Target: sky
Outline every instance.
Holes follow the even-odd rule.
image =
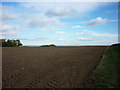
[[[76,46],[83,45],[110,45],[118,42],[118,2],[2,2],[0,5],[0,9],[2,12],[1,16],[2,18],[0,19],[2,24],[1,29],[2,27],[0,34],[0,38],[9,39],[20,39],[23,45],[44,45],[48,44],[63,45],[72,45]]]

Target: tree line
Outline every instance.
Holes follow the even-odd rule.
[[[18,47],[24,45],[19,41],[21,40],[16,39],[18,40],[11,40],[7,39],[9,40],[4,39],[0,39],[0,40],[2,47]]]
[[[42,45],[39,47],[56,47],[56,45],[52,44],[48,45]]]

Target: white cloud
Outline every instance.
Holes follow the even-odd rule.
[[[12,31],[1,31],[0,34],[0,38],[2,39],[7,38],[11,38],[17,35],[16,34],[16,33]]]
[[[2,18],[3,22],[5,20],[14,20],[18,19],[19,15],[11,13],[5,12],[6,13],[3,13]]]
[[[76,15],[77,13],[77,11],[73,8],[69,6],[70,7],[66,6],[68,7],[63,6],[65,7],[62,7],[58,6],[60,7],[57,6],[55,7],[54,7],[48,10],[48,13],[47,11],[46,15],[51,16],[59,16],[57,17],[70,16],[71,17]]]
[[[88,12],[89,13],[91,11],[93,11],[97,9],[101,6],[107,5],[107,3],[90,2],[89,3],[83,2],[68,2],[70,3],[64,2],[59,3],[55,2],[54,3],[52,2],[45,2],[37,3],[33,2],[35,3],[31,2],[33,3],[29,2],[30,3],[26,2],[28,3],[21,3],[21,7],[22,6],[28,9],[32,10],[36,10],[40,12],[41,13],[43,13],[49,16],[54,16],[65,17],[82,16],[86,16]],[[84,10],[83,8],[84,6]]]
[[[81,41],[96,41],[94,42],[98,43],[110,44],[118,42],[118,34],[106,33],[100,33],[88,30],[84,30],[80,32],[75,33],[77,34],[81,37],[76,40]]]
[[[103,33],[94,33],[94,35],[91,35],[81,36],[75,40],[79,41],[77,42],[82,45],[82,44],[85,45],[110,45],[116,43],[118,43],[118,35],[117,34]],[[104,36],[105,35],[107,36]],[[84,42],[83,43],[83,41],[84,41]]]
[[[58,18],[54,18],[54,17],[51,18],[44,15],[35,15],[34,17],[33,15],[29,23],[29,26],[35,28],[36,27],[40,27],[38,28],[44,27],[50,25],[48,26],[52,25],[50,26],[60,25],[64,25],[65,23],[60,21]]]
[[[0,8],[0,9],[2,13],[1,15],[0,13],[0,18],[1,16],[3,21],[10,20],[18,20],[20,17],[20,15],[14,12],[14,7],[10,6],[6,6],[2,5]]]
[[[56,41],[68,41],[65,39],[53,39]]]
[[[66,32],[62,31],[57,31],[54,33],[63,34]]]
[[[30,28],[39,28],[39,30],[44,31],[57,30],[61,30],[61,27],[65,27],[63,26],[67,24],[66,23],[61,21],[59,18],[51,17],[46,16],[42,14],[31,14],[33,15],[29,15],[28,20],[30,21],[26,21],[26,22]]]
[[[105,33],[97,33],[94,32],[90,34],[97,37],[103,37],[106,38],[104,37],[109,38],[117,38],[118,36],[118,34]]]
[[[87,37],[81,37],[76,40],[85,41],[93,41],[94,39],[95,38]]]
[[[58,28],[55,26],[50,26],[48,27],[41,27],[40,30],[43,31],[56,31],[61,29],[59,28]]]
[[[92,26],[93,25],[97,25],[106,24],[107,23],[107,19],[106,19],[99,17],[98,18],[90,20],[91,21],[86,22],[86,24]]]
[[[20,30],[19,31],[24,29],[22,26],[16,25],[5,23],[0,23],[1,24],[2,24],[0,27],[1,31],[1,35],[3,38],[12,37],[17,35],[16,32],[16,31]]]
[[[3,32],[8,31],[9,31],[16,30],[14,31],[18,30],[22,30],[22,27],[18,25],[14,25],[5,23],[2,23],[2,25],[1,29]]]
[[[84,31],[78,32],[75,34],[82,35],[90,35],[90,33],[86,30],[82,30]]]
[[[92,31],[88,30],[84,30],[80,32],[78,32],[75,34],[81,35],[94,36],[99,37],[103,37],[116,38],[118,37],[118,34],[105,33],[99,33]]]
[[[83,28],[83,27],[79,25],[74,25],[76,26],[72,26],[72,28]]]
[[[50,2],[49,3],[45,2],[47,3],[43,2],[37,2],[39,3],[35,2],[21,2],[20,5],[25,8],[28,9],[36,11],[39,11],[39,13],[46,13],[48,10],[49,9],[54,6],[54,4]]]
[[[118,34],[106,33],[100,33],[92,31],[85,30],[81,32],[83,32],[82,36],[81,34],[80,37],[86,37],[81,39],[85,39],[88,39],[90,41],[90,40],[95,42],[93,43],[96,44],[94,43],[99,44],[108,44],[117,43],[118,41]],[[83,41],[83,40],[79,40],[79,39],[78,37],[78,41]],[[88,43],[91,44],[89,41]],[[86,40],[86,42],[88,41]],[[85,40],[84,40],[84,41],[85,41]]]

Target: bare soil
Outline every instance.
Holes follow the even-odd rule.
[[[82,46],[78,47],[6,47],[2,48],[2,82],[2,87],[5,88],[81,88],[83,87],[83,83],[85,82],[87,77],[88,77],[98,64],[98,63],[100,60],[105,48],[107,47],[103,46],[87,46],[85,47]]]

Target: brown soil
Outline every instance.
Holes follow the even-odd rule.
[[[2,48],[2,70],[3,77],[2,75],[3,83],[2,81],[3,87],[4,88],[82,88],[84,83],[86,79],[95,68],[100,60],[101,57],[106,47],[104,46],[89,46],[84,47],[80,46],[82,47],[31,47],[33,48],[27,47],[6,47]]]

